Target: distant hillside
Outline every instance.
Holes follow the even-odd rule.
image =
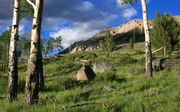
[[[142,31],[143,31],[143,20],[141,19],[134,19],[117,27],[107,28],[96,34],[92,37],[87,40],[83,41],[80,41],[76,42],[73,44],[68,48],[62,52],[60,53],[63,54],[68,52],[73,53],[85,51],[89,51],[96,50],[100,48],[99,42],[106,36],[106,32],[109,30],[111,31],[111,35],[113,35],[113,38],[117,45],[118,44],[126,43],[128,42],[130,37],[133,35],[132,31],[137,28],[138,32],[136,32],[136,36],[138,37],[137,41],[142,42],[140,41],[144,41],[144,35]],[[149,20],[149,26],[151,30],[153,27],[153,20]],[[180,21],[180,15],[176,15],[178,16],[173,16],[179,23]]]
[[[173,16],[176,20],[176,21],[180,22],[180,15],[176,15],[178,16]]]
[[[116,34],[126,33],[134,29],[138,29],[142,31],[143,29],[143,20],[141,19],[136,19],[132,20],[117,27],[114,27],[105,29],[98,33],[94,36],[91,38],[97,38],[102,37],[106,35],[106,31],[109,30],[111,30],[112,35],[118,35]],[[178,16],[173,16],[179,23],[180,21],[180,15],[176,15]],[[149,20],[149,27],[152,28],[153,26],[152,20]]]

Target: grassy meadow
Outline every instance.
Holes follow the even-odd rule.
[[[18,98],[15,102],[11,104],[7,103],[6,99],[7,79],[7,73],[0,73],[0,112],[67,112],[180,112],[180,66],[176,66],[171,70],[157,70],[153,71],[153,77],[151,78],[145,76],[145,72],[143,72],[144,66],[144,43],[136,43],[134,51],[129,49],[129,44],[124,44],[119,46],[119,49],[108,54],[104,52],[100,51],[85,52],[81,53],[71,54],[67,54],[59,57],[55,56],[50,56],[44,59],[45,88],[41,89],[39,95],[39,102],[30,106],[23,105],[24,89],[26,70],[26,60],[19,60],[19,81]],[[90,59],[90,63],[101,61],[109,61],[114,62],[117,66],[113,66],[111,70],[106,71],[102,73],[96,73],[96,79],[90,82],[78,82],[76,79],[76,74],[78,70],[83,66],[75,61],[78,59],[83,59],[85,60]],[[180,52],[173,52],[171,57],[180,57]],[[106,86],[114,88],[115,89],[111,91],[107,91],[103,89]],[[88,89],[92,90],[88,92],[82,92]],[[77,106],[80,104],[88,104],[86,105]]]

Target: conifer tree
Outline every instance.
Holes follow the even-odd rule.
[[[160,13],[161,12],[157,12],[155,19],[154,18],[152,33],[152,38],[153,46],[156,48],[164,47],[164,55],[171,54],[172,51],[178,48],[179,42],[178,36],[180,35],[180,31],[179,29],[180,25],[179,24],[171,15],[166,13],[161,16]]]
[[[133,37],[130,37],[129,43],[130,45],[130,49],[133,50],[134,48],[134,42]]]

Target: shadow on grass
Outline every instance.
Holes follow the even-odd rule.
[[[124,78],[117,78],[113,81],[115,81],[119,83],[127,82],[128,81]]]

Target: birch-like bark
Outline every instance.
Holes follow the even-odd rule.
[[[152,76],[152,57],[151,46],[150,33],[148,24],[148,20],[147,9],[146,0],[141,0],[142,5],[143,17],[144,32],[145,34],[145,49],[146,63],[145,65],[146,69],[146,76]]]
[[[35,3],[30,3],[33,4],[34,10],[33,22],[32,27],[31,41],[30,56],[28,62],[28,66],[26,79],[25,90],[25,104],[30,104],[34,103],[38,101],[39,85],[39,80],[40,74],[43,75],[43,72],[39,70],[42,70],[42,59],[40,42],[41,40],[40,36],[41,34],[41,28],[42,18],[43,6],[44,0],[36,0]],[[29,1],[31,0],[26,0]]]
[[[13,17],[11,32],[10,42],[9,51],[9,67],[8,65],[9,71],[8,83],[7,96],[7,100],[10,102],[14,101],[17,97],[17,93],[18,81],[18,70],[17,65],[18,61],[17,54],[17,41],[18,37],[19,21],[19,16],[20,0],[14,0]]]

